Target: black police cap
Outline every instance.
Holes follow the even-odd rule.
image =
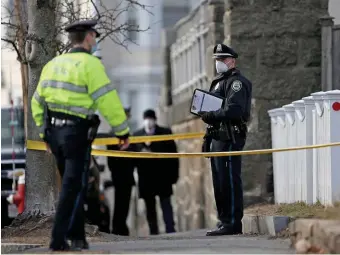
[[[214,48],[213,54],[213,58],[225,58],[229,57],[234,58],[238,58],[238,54],[231,48],[223,44],[217,44]]]
[[[97,20],[83,20],[81,21],[77,21],[67,26],[66,25],[65,31],[68,32],[77,32],[94,31],[96,34],[96,38],[100,37],[100,33],[94,28],[97,24]]]

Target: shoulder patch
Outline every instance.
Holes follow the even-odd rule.
[[[242,82],[238,80],[236,80],[232,83],[231,87],[232,86],[233,91],[237,92],[241,90],[242,86]]]
[[[219,84],[218,82],[214,88],[214,90],[217,90],[219,88]]]

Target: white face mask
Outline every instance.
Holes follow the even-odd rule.
[[[229,68],[228,68],[227,64],[223,63],[225,62],[220,61],[216,61],[216,63],[215,64],[217,73],[222,73],[227,72]]]
[[[148,130],[152,130],[155,126],[156,124],[155,120],[151,119],[145,119],[143,123],[145,129]]]

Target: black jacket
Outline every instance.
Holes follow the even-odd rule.
[[[251,109],[252,85],[250,81],[241,74],[239,70],[235,69],[231,69],[225,73],[221,74],[214,79],[210,87],[210,92],[222,97],[226,98],[225,104],[223,108],[214,112],[214,116],[217,121],[228,121],[228,120],[237,122],[241,119],[246,122],[250,119]]]
[[[179,177],[179,159],[177,158],[166,159],[158,158],[152,159],[138,159],[137,162],[139,194],[142,198],[149,196],[153,196],[157,195],[162,196],[169,196],[173,194],[172,185],[176,183]],[[176,143],[173,141],[163,141],[161,142],[153,142],[148,145],[145,143],[137,144],[137,150],[141,151],[145,148],[151,150],[151,152],[163,152],[176,153],[177,151]],[[168,128],[156,126],[155,133],[154,135],[163,135],[172,134],[171,130]],[[141,130],[136,131],[134,135],[137,136],[143,136],[147,135],[144,129],[139,129]]]
[[[107,156],[107,161],[110,172],[111,170],[112,181],[114,186],[116,187],[120,185],[123,186],[131,185],[131,186],[135,185],[135,182],[133,174],[134,170],[136,166],[136,159],[132,158],[109,157],[108,157]],[[119,151],[119,149],[118,145],[107,145],[107,149],[110,150],[115,150]],[[126,151],[136,151],[136,144],[130,144],[130,145]],[[104,137],[109,137],[107,136],[101,136]]]

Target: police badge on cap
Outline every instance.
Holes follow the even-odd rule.
[[[238,58],[238,54],[231,48],[223,44],[218,44],[214,47],[214,51],[213,58],[217,59],[220,58],[228,58],[226,57]]]

